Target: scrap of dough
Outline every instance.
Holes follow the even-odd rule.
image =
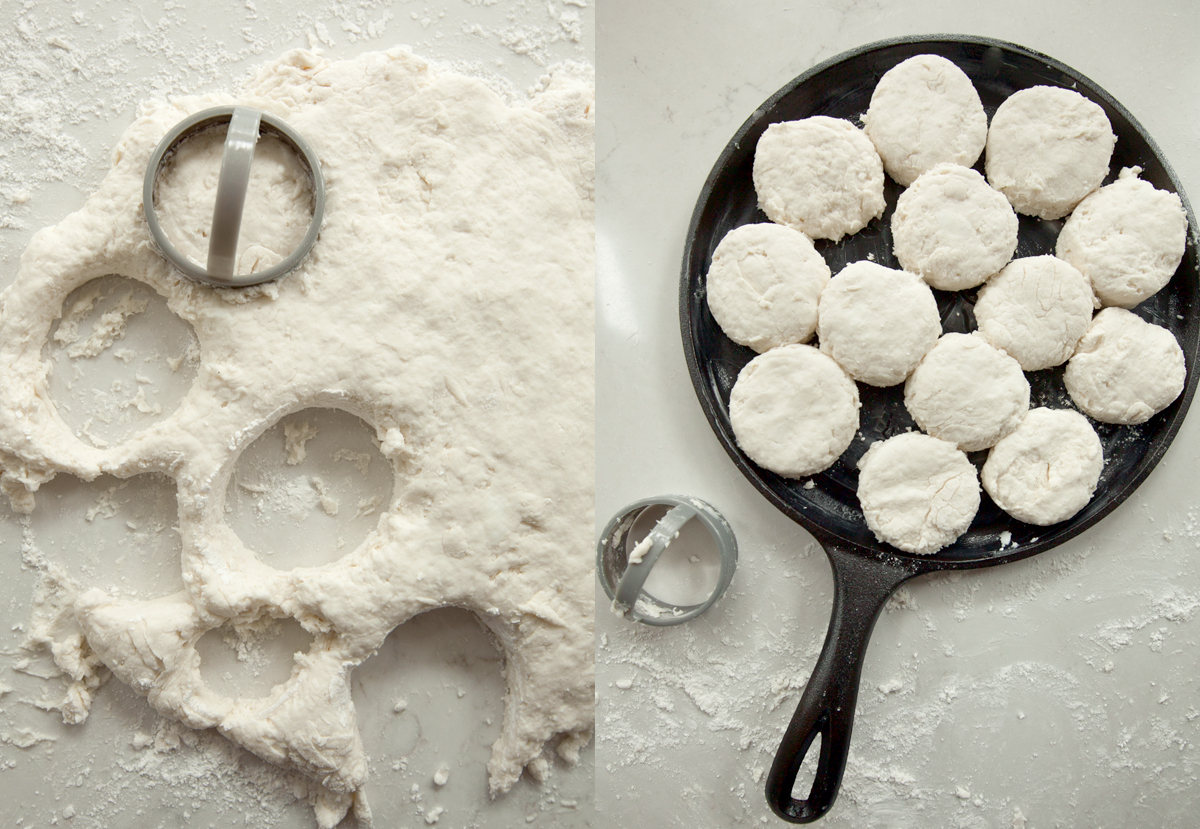
[[[731,393],[729,406],[730,420],[738,444],[754,462],[785,477],[796,478],[817,473],[831,466],[848,447],[858,427],[859,398],[856,384],[835,361],[809,345],[795,344],[772,349],[754,358],[741,371]]]
[[[967,453],[987,448],[1015,429],[1028,410],[1030,397],[1030,385],[1016,360],[991,345],[979,335],[950,333],[942,336],[909,377],[905,386],[905,405],[919,426],[929,434],[950,441]]]
[[[1056,254],[1077,268],[1090,279],[1094,290],[1103,305],[1132,308],[1164,287],[1175,273],[1185,252],[1187,233],[1187,219],[1179,195],[1156,187],[1138,178],[1140,167],[1122,169],[1116,181],[1093,192],[1079,204],[1065,222],[1057,240]]]
[[[816,328],[818,300],[830,277],[830,269],[807,236],[789,227],[771,223],[756,223],[737,227],[724,236],[714,252],[706,283],[707,303],[714,318],[729,338],[760,353],[772,347],[808,341]]]
[[[938,55],[926,54],[909,58],[886,72],[873,90],[869,107],[863,118],[864,130],[879,152],[886,172],[901,185],[908,186],[919,176],[936,165],[945,162],[970,167],[977,161],[985,146],[987,134],[987,118],[978,94],[967,75],[951,61]]]
[[[771,124],[758,140],[753,165],[753,180],[760,208],[772,221],[792,227],[815,239],[839,240],[845,235],[855,233],[883,214],[885,207],[883,165],[874,146],[864,133],[847,120],[815,115],[806,119]]]
[[[1128,310],[1111,306],[1097,313],[1064,371],[1064,383],[1072,399],[1084,413],[1101,422],[1129,425],[1142,423],[1171,404],[1183,390],[1186,378],[1186,369],[1183,351],[1172,333],[1163,327],[1147,322]]]
[[[1017,520],[1040,526],[1055,524],[1073,517],[1090,501],[1099,480],[1104,461],[1101,441],[1086,417],[1075,411],[1035,408],[1030,410],[1016,430],[998,442],[991,450],[981,472],[982,485],[997,505]]]
[[[1016,92],[1004,101],[993,116],[987,139],[985,167],[990,184],[1005,194],[1017,212],[1050,220],[1064,217],[1086,196],[1100,185],[1107,173],[1116,138],[1103,108],[1074,91],[1058,87],[1034,86]]]
[[[834,359],[853,379],[875,386],[892,386],[904,380],[938,339],[942,329],[936,301],[928,285],[914,274],[888,268],[866,260],[850,263],[832,279],[822,295],[819,307],[818,330],[821,351]]]
[[[939,164],[921,175],[899,197],[891,221],[894,253],[903,268],[919,275],[935,289],[957,291],[978,286],[1005,266],[1012,258],[1018,242],[1018,218],[1005,196],[990,186],[976,170],[952,164]]]
[[[1015,260],[985,284],[979,293],[974,309],[980,335],[990,343],[1016,359],[1024,371],[1036,371],[1062,364],[1073,354],[1078,343],[1090,325],[1096,302],[1088,279],[1072,266],[1054,256],[1044,255]]]
[[[435,67],[399,48],[335,63],[300,49],[260,68],[240,92],[150,102],[118,142],[111,170],[80,211],[34,236],[0,302],[0,483],[21,507],[33,507],[31,491],[57,473],[88,479],[159,471],[177,483],[184,593],[135,603],[92,589],[79,597],[73,609],[96,656],[162,714],[197,728],[214,728],[260,756],[309,776],[322,826],[335,826],[359,796],[368,771],[349,685],[353,670],[383,644],[392,629],[418,614],[445,605],[476,612],[503,650],[507,688],[503,723],[488,766],[492,794],[508,790],[551,743],[567,758],[590,739],[594,724],[594,576],[591,551],[594,501],[594,84],[583,67],[557,69],[528,101],[510,106],[483,82]],[[327,210],[318,243],[300,269],[263,288],[217,289],[182,278],[154,250],[143,215],[142,180],[152,151],[169,129],[196,111],[239,102],[280,116],[316,145],[327,187]],[[310,407],[338,407],[373,425],[397,480],[394,500],[378,502],[378,520],[362,543],[327,565],[277,571],[243,544],[226,521],[223,497],[242,451],[281,418]],[[200,362],[195,382],[178,407],[153,426],[107,448],[87,446],[67,430],[45,393],[42,350],[67,295],[92,280],[115,272],[157,291],[197,334]],[[265,616],[296,619],[315,639],[286,680],[260,699],[226,697],[203,684],[195,644],[208,630]],[[284,179],[288,215],[303,217],[312,209],[306,185]],[[447,555],[442,542],[450,528],[462,528],[461,556]],[[451,376],[468,404],[464,405],[444,391]]]
[[[910,553],[929,555],[954,542],[970,525],[980,504],[980,487],[975,468],[964,453],[951,443],[925,434],[909,432],[872,444],[859,462],[858,496],[868,525],[879,540]]]

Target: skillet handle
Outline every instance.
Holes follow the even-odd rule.
[[[862,665],[869,637],[883,604],[900,584],[917,574],[918,570],[894,559],[886,561],[826,543],[825,549],[833,569],[835,594],[830,624],[823,648],[779,748],[767,779],[766,792],[771,809],[781,818],[794,824],[816,821],[829,810],[837,796],[847,760]],[[819,734],[822,740],[815,778],[807,798],[801,801],[791,796],[803,759]]]

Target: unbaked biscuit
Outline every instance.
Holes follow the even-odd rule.
[[[811,346],[796,344],[771,349],[755,357],[742,369],[731,392],[729,406],[730,420],[738,445],[758,465],[786,477],[797,478],[817,473],[832,465],[850,444],[858,427],[859,400],[857,386],[833,360]]]
[[[993,117],[987,140],[985,165],[988,179],[992,186],[1004,193],[1017,212],[1046,219],[1058,219],[1069,213],[1078,202],[1100,185],[1106,175],[1116,139],[1108,119],[1100,106],[1074,91],[1057,87],[1035,86],[1015,92],[1002,103]]]
[[[894,253],[904,269],[919,275],[934,288],[951,292],[978,286],[1006,265],[1015,253],[1018,237],[1018,218],[1003,194],[989,186],[979,172],[954,164],[939,164],[921,175],[899,197],[891,221]]]
[[[929,286],[914,274],[885,267],[869,261],[857,261],[849,264],[832,279],[821,296],[818,319],[820,350],[834,359],[856,380],[875,386],[891,386],[903,381],[938,339],[941,327],[936,301]]]
[[[1094,290],[1103,305],[1132,308],[1155,293],[1167,284],[1180,264],[1186,246],[1187,220],[1179,195],[1159,189],[1138,178],[1140,167],[1124,168],[1116,181],[1093,192],[1078,205],[1066,221],[1057,239],[1057,255],[1077,268],[1090,279]]]
[[[771,124],[758,140],[753,165],[753,180],[760,208],[773,221],[790,226],[816,239],[840,240],[844,235],[855,233],[883,214],[885,206],[883,166],[875,147],[862,131],[847,120],[815,115],[806,119]]]
[[[887,173],[901,185],[908,186],[920,175],[937,164],[945,162],[970,167],[977,161],[984,148],[987,134],[987,118],[978,94],[967,75],[947,58],[926,53],[909,58],[886,72],[877,84],[863,119],[865,133],[875,145]]]
[[[730,339],[761,353],[771,347],[808,341],[816,328],[818,300],[830,277],[830,269],[807,236],[793,229],[772,222],[738,226],[725,235],[714,252],[706,283],[707,304],[715,320]]]

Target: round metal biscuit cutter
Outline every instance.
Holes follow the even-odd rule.
[[[324,180],[317,155],[298,133],[284,121],[266,112],[245,106],[221,106],[201,111],[180,122],[159,142],[146,169],[143,194],[144,211],[151,234],[160,252],[179,270],[191,278],[211,285],[225,287],[245,287],[277,279],[297,267],[306,257],[315,243],[321,226],[325,204]],[[281,263],[260,272],[249,274],[234,274],[235,256],[252,161],[260,133],[275,135],[294,150],[310,176],[313,204],[313,215],[306,233],[299,245]],[[228,124],[209,240],[207,266],[202,266],[180,253],[168,239],[158,220],[154,203],[159,175],[178,144],[197,133],[221,125]]]
[[[637,501],[626,507],[610,520],[597,542],[597,569],[600,580],[615,609],[636,620],[653,626],[667,626],[683,623],[705,612],[722,596],[732,579],[737,561],[737,546],[733,531],[726,519],[713,507],[700,499],[686,496],[665,495]],[[720,560],[720,571],[716,586],[706,600],[696,605],[681,606],[663,602],[642,589],[651,570],[663,552],[687,522],[694,519],[699,521],[713,538]],[[628,550],[628,534],[645,510],[662,506],[669,510],[632,550]]]

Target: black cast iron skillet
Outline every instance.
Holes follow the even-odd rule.
[[[832,566],[836,594],[825,644],[780,747],[767,780],[767,797],[775,813],[790,822],[811,822],[827,812],[836,797],[846,763],[862,663],[871,630],[886,599],[907,579],[938,570],[964,570],[1006,563],[1041,553],[1083,532],[1112,511],[1134,491],[1162,457],[1180,427],[1197,385],[1196,360],[1200,347],[1200,281],[1195,220],[1178,181],[1157,146],[1123,106],[1088,79],[1056,60],[1013,44],[968,35],[898,38],[866,45],[817,66],[784,87],[754,112],[726,147],[704,185],[689,227],[681,283],[681,324],[687,364],[701,404],[717,436],[739,469],[774,505],[807,529],[823,546]],[[729,395],[739,371],[755,354],[725,337],[707,309],[704,283],[714,248],[731,228],[768,219],[758,209],[751,173],[756,141],[769,124],[821,114],[859,122],[880,76],[902,60],[921,53],[940,54],[957,64],[974,82],[990,119],[1001,102],[1016,90],[1037,85],[1071,87],[1103,107],[1118,138],[1106,184],[1125,166],[1141,166],[1143,179],[1183,197],[1190,225],[1185,257],[1168,286],[1134,310],[1145,319],[1170,329],[1184,348],[1188,379],[1180,399],[1144,424],[1126,428],[1094,423],[1104,448],[1105,465],[1093,500],[1072,519],[1050,527],[1026,525],[999,511],[986,494],[971,528],[954,544],[927,558],[906,554],[877,541],[865,523],[856,496],[858,460],[871,443],[917,427],[903,406],[902,385],[884,390],[858,384],[862,403],[859,434],[835,465],[807,481],[786,479],[757,466],[738,448],[728,418]],[[847,263],[872,256],[877,263],[899,268],[891,252],[890,218],[901,188],[888,178],[886,192],[888,208],[883,218],[838,243],[816,243],[835,274]],[[1017,257],[1052,253],[1061,223],[1021,216]],[[1029,374],[1033,406],[1072,408],[1059,368]],[[945,330],[972,331],[974,290],[957,294],[936,292]],[[816,736],[822,737],[815,778],[806,800],[791,794],[802,761]],[[970,456],[978,467],[987,456],[983,451]]]

